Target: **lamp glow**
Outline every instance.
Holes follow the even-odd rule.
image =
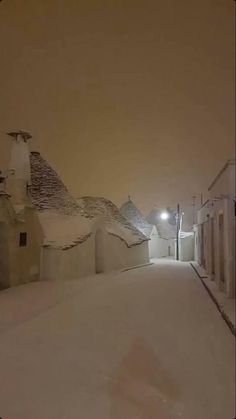
[[[163,220],[167,220],[169,218],[169,214],[167,212],[163,212],[160,214],[160,218]]]

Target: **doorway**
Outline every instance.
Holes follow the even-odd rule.
[[[223,214],[219,214],[219,244],[218,242],[219,248],[219,276],[220,282],[223,286],[225,283],[224,264],[224,218]]]
[[[200,237],[200,254],[201,256],[200,255],[201,267],[202,265],[205,269],[205,231],[204,224],[205,223],[201,224]]]
[[[214,278],[215,272],[215,245],[214,240],[215,242],[214,225],[214,218],[209,219],[211,220],[211,225],[210,223],[211,233],[211,273],[213,278]]]
[[[103,249],[104,245],[104,241],[103,232],[101,228],[100,228],[96,231],[95,236],[95,271],[96,273],[100,273],[104,272],[104,253]]]
[[[4,222],[0,222],[0,290],[9,287],[9,282],[10,276],[9,269],[9,265],[8,244],[8,228],[6,223]]]

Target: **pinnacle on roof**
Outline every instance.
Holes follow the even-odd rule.
[[[24,142],[26,142],[31,138],[32,138],[31,134],[25,131],[19,130],[18,131],[8,132],[7,135],[11,136],[16,142],[18,139],[18,137],[22,138]]]

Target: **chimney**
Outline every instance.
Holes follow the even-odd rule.
[[[28,201],[28,187],[31,182],[30,157],[29,158],[28,140],[33,137],[27,132],[19,130],[20,131],[16,131],[7,133],[13,139],[7,178],[7,192],[11,195],[13,204],[26,204]]]

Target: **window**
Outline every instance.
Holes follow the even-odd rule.
[[[27,244],[27,234],[26,232],[22,232],[20,233],[19,242],[19,246],[21,247],[25,247]]]

